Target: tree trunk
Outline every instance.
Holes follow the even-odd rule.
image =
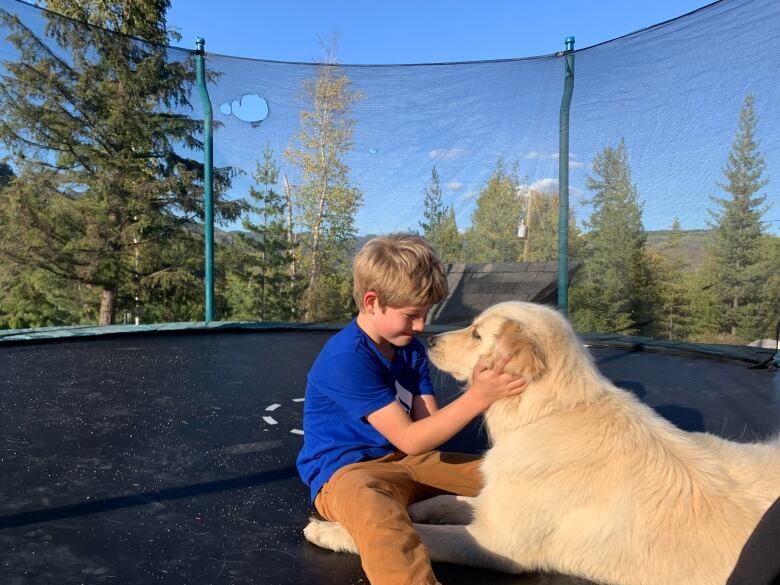
[[[298,313],[296,302],[295,280],[296,274],[296,265],[294,245],[293,220],[293,206],[292,189],[286,174],[283,178],[287,210],[287,245],[288,243],[287,253],[289,258],[290,292],[290,299],[292,299],[290,317],[290,321],[295,321]]]
[[[316,229],[313,235],[313,242],[311,256],[311,264],[308,277],[308,285],[306,293],[306,308],[304,320],[308,322],[316,319],[317,315],[317,297],[318,293],[317,288],[319,276],[319,242],[320,238],[319,229]]]
[[[323,188],[318,204],[317,221],[313,231],[312,238],[311,267],[309,272],[305,320],[310,321],[318,319],[318,299],[319,291],[317,291],[320,274],[320,261],[319,252],[321,236],[321,228],[323,221],[326,194]]]
[[[116,290],[114,289],[104,288],[102,292],[100,310],[99,325],[111,325],[114,321],[116,309]]]

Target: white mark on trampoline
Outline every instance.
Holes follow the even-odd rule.
[[[272,425],[276,425],[277,423],[277,421],[272,417],[268,416],[264,416],[263,419],[267,424]]]
[[[294,402],[303,402],[304,400],[304,398],[296,398],[291,400]]]
[[[275,403],[270,405],[264,410],[269,411],[273,411],[275,410],[281,406],[281,404]]]
[[[295,428],[290,430],[290,433],[298,435],[304,435],[304,431],[299,429],[295,429]]]

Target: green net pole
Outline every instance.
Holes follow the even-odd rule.
[[[568,316],[568,259],[569,195],[569,115],[574,83],[574,46],[575,38],[572,36],[565,39],[565,85],[560,108],[559,125],[559,231],[558,254],[558,308],[564,315]]]
[[[213,231],[213,146],[212,123],[213,118],[212,107],[206,84],[204,50],[205,42],[204,38],[197,38],[196,43],[197,48],[196,63],[196,80],[202,103],[204,114],[204,214],[205,260],[205,322],[214,321],[214,292],[213,269],[214,254],[213,247],[214,240]]]

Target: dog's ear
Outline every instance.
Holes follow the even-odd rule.
[[[507,318],[499,330],[495,344],[496,358],[503,356],[510,356],[511,358],[504,370],[512,375],[525,377],[530,380],[539,377],[547,367],[544,353],[537,339],[529,333],[524,331],[518,322]]]

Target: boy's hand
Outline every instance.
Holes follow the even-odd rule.
[[[520,394],[524,391],[528,383],[526,379],[502,372],[512,357],[507,356],[501,358],[491,367],[480,359],[475,366],[472,377],[473,381],[470,391],[483,403],[485,409],[500,399]]]

